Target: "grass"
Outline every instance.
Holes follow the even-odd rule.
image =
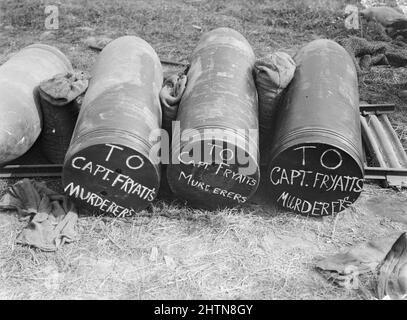
[[[54,253],[47,253],[15,244],[15,238],[25,225],[13,214],[0,214],[0,298],[9,299],[197,299],[367,299],[358,289],[351,291],[335,286],[314,270],[315,259],[347,248],[353,244],[404,229],[406,225],[372,213],[365,200],[380,194],[389,194],[399,197],[406,196],[406,192],[399,193],[369,185],[355,205],[337,217],[315,219],[298,216],[270,206],[253,204],[240,208],[213,212],[192,210],[180,204],[157,200],[153,206],[131,219],[119,219],[103,216],[81,216],[78,223],[80,241],[66,245]],[[293,53],[306,42],[321,37],[333,38],[347,32],[343,26],[343,1],[314,0],[294,1],[193,0],[155,1],[105,0],[86,1],[72,0],[60,2],[60,29],[44,35],[44,6],[55,1],[25,0],[3,0],[0,4],[2,31],[0,35],[0,63],[4,62],[10,54],[29,44],[40,41],[60,48],[71,60],[75,68],[89,71],[98,54],[84,46],[83,39],[89,36],[116,37],[127,34],[135,34],[148,41],[162,58],[185,62],[203,32],[221,26],[231,27],[242,33],[251,43],[258,58],[276,49]],[[396,102],[398,111],[393,121],[398,133],[405,138],[406,117],[402,111],[405,105],[392,86],[382,86],[377,76],[372,84],[362,79],[361,96],[368,98],[370,93],[380,95],[387,102]],[[0,179],[0,195],[14,181]],[[57,189],[61,188],[59,180],[48,180],[49,184]],[[389,78],[396,75],[384,73],[380,76]],[[396,82],[404,81],[401,75]],[[192,25],[201,27],[201,32]]]
[[[15,245],[15,237],[26,223],[18,221],[15,215],[0,215],[0,236],[3,240],[0,244],[0,297],[10,299],[80,299],[84,298],[109,299],[323,299],[355,299],[364,298],[361,292],[342,289],[328,282],[314,270],[315,259],[319,256],[325,256],[359,242],[386,235],[397,230],[403,230],[405,225],[380,216],[375,216],[367,212],[365,200],[381,191],[369,185],[362,197],[355,206],[340,215],[337,224],[333,216],[318,220],[295,215],[272,208],[253,204],[247,207],[214,212],[194,211],[183,206],[157,201],[151,209],[140,212],[138,217],[127,219],[81,216],[77,225],[81,236],[80,241],[66,245],[55,253],[47,253]]]

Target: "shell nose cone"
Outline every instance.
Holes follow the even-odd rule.
[[[20,93],[18,97],[18,92],[12,87],[8,87],[6,91],[0,89],[0,97],[5,98],[0,103],[0,166],[6,163],[14,160],[27,152],[38,137],[41,131],[40,118],[37,107],[33,108],[32,106],[26,98],[28,95]]]
[[[57,74],[72,71],[72,66],[68,59],[56,48],[47,45],[35,44],[24,48],[12,56],[4,63],[0,67],[0,166],[19,157],[25,153],[34,143],[38,137],[41,131],[41,119],[37,91],[38,85],[43,81],[51,78]]]

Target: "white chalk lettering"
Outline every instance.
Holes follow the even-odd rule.
[[[208,143],[209,146],[211,146],[209,153],[209,155],[213,155],[213,152],[215,148],[219,148],[220,149],[218,155],[220,160],[223,161],[229,161],[233,159],[234,157],[234,152],[232,149],[228,148],[224,148],[218,145],[214,144]]]
[[[71,163],[72,167],[78,170],[84,171],[89,173],[90,175],[98,177],[103,181],[108,181],[112,180],[108,177],[114,177],[109,185],[112,187],[116,187],[125,192],[129,194],[135,194],[141,198],[150,202],[154,200],[156,191],[155,192],[155,187],[151,189],[147,187],[140,184],[130,177],[124,174],[118,173],[99,164],[95,164],[91,161],[87,161],[85,157],[75,157]],[[94,196],[90,198],[89,194],[85,199],[81,194],[80,197],[83,201],[89,199],[92,204],[95,200]],[[74,191],[70,191],[76,193],[78,191]],[[83,162],[81,165],[79,161]],[[114,210],[113,208],[110,210]]]
[[[126,165],[131,169],[133,170],[137,170],[144,166],[144,161],[142,157],[138,155],[133,155],[129,157],[128,157],[126,161]],[[130,160],[136,158],[137,158],[139,163],[137,166],[130,165]]]
[[[230,191],[222,189],[216,187],[214,188],[210,185],[198,180],[194,179],[192,174],[187,175],[184,171],[180,171],[180,173],[178,177],[178,181],[186,181],[187,185],[188,185],[197,189],[201,191],[210,193],[231,199],[238,202],[239,203],[244,203],[247,201],[247,197],[245,197],[240,194]]]
[[[73,168],[78,169],[82,168],[77,166],[75,164],[78,159],[80,159],[84,161],[87,159],[83,157],[77,157],[73,159],[71,164]]]
[[[109,161],[111,156],[114,149],[117,149],[122,151],[125,150],[121,147],[115,145],[109,144],[104,144],[109,147],[110,147],[110,149],[107,156],[105,160],[107,162]]]
[[[325,168],[330,170],[334,170],[340,167],[341,166],[343,161],[342,156],[340,152],[334,149],[329,149],[325,151],[324,151],[320,158],[321,165]],[[325,164],[324,159],[325,155],[329,152],[334,152],[338,157],[339,161],[338,161],[337,165],[331,167]]]
[[[297,185],[301,187],[320,189],[326,191],[356,192],[361,192],[363,188],[363,180],[358,177],[354,177],[338,175],[326,174],[319,172],[292,169],[288,170],[277,166],[270,171],[270,180],[273,185],[285,185],[290,186]]]
[[[317,216],[323,216],[337,213],[349,207],[352,203],[347,196],[342,199],[338,199],[338,201],[327,202],[319,201],[309,201],[291,194],[289,192],[283,191],[277,199],[277,203],[290,210],[292,210],[302,214]]]
[[[296,148],[295,147],[294,151],[302,149],[302,166],[305,166],[306,162],[306,158],[305,155],[306,157],[305,150],[308,149],[316,149],[316,146],[304,146]]]
[[[121,217],[131,216],[135,214],[135,210],[132,208],[126,208],[117,204],[117,203],[108,199],[104,198],[99,195],[89,191],[86,191],[85,188],[79,185],[75,185],[72,181],[64,189],[69,195],[82,200],[93,207],[107,213],[111,213],[116,216]],[[86,192],[86,196],[82,196],[85,194]]]

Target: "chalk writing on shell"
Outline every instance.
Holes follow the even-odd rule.
[[[277,198],[277,203],[288,209],[298,212],[305,215],[317,216],[326,215],[332,215],[341,211],[345,209],[352,204],[348,197],[337,199],[337,201],[324,202],[322,201],[309,201],[293,195],[287,192],[282,192],[278,199]]]
[[[204,182],[193,178],[192,174],[185,173],[184,171],[181,171],[177,180],[185,182],[189,186],[194,188],[200,191],[226,198],[233,200],[239,203],[245,203],[248,198],[238,193],[233,192],[222,188],[214,187],[209,184],[205,183]]]
[[[210,171],[210,173],[215,180],[222,181],[228,180],[238,185],[246,185],[249,189],[256,186],[258,182],[257,180],[249,176],[236,172],[232,170],[235,153],[231,148],[223,148],[217,145],[212,145],[208,154],[211,156],[216,153],[218,162],[199,161],[189,157],[189,153],[184,151],[180,153],[179,158],[180,163],[188,167],[194,167],[204,171]],[[238,204],[242,204],[247,201],[247,197],[239,193],[204,182],[201,174],[197,175],[190,173],[190,169],[181,170],[177,178],[180,183],[184,183],[188,186],[200,192],[208,193],[217,197],[224,198],[234,201]]]
[[[135,215],[135,211],[131,208],[130,209],[122,206],[93,192],[89,191],[84,187],[79,185],[76,185],[72,182],[66,186],[64,190],[69,196],[74,197],[81,200],[95,208],[100,210],[106,213],[110,213],[118,217],[123,217]]]
[[[321,148],[321,146],[311,145],[304,145],[304,146],[293,148],[288,157],[292,159],[290,163],[286,165],[281,161],[271,167],[269,178],[272,186],[276,191],[276,202],[285,208],[295,211],[302,214],[318,216],[323,215],[332,215],[345,209],[352,203],[353,195],[362,192],[364,179],[359,176],[344,173],[348,172],[344,156],[341,151],[335,148]],[[291,158],[296,156],[296,160]]]
[[[150,188],[136,181],[133,176],[122,174],[120,171],[109,168],[109,161],[114,158],[115,153],[124,151],[123,147],[112,144],[105,144],[106,148],[106,155],[102,164],[88,159],[82,155],[78,155],[72,158],[70,164],[73,169],[89,175],[89,179],[96,179],[107,187],[113,189],[114,192],[135,196],[142,200],[150,202],[154,200],[156,192],[155,188]],[[129,216],[135,213],[132,208],[127,208],[101,195],[97,194],[81,185],[70,182],[66,186],[64,191],[71,196],[85,202],[95,208],[107,213],[111,213],[116,216]],[[144,160],[141,156],[134,154],[126,157],[124,164],[132,173],[143,168],[144,164]]]

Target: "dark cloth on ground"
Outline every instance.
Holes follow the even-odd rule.
[[[377,288],[378,299],[382,299],[386,298],[391,299],[407,299],[407,237],[405,231],[396,241],[382,263],[379,268],[379,274]]]
[[[359,289],[359,276],[365,274],[378,275],[377,288],[377,294],[379,299],[402,299],[407,298],[407,242],[406,233],[396,232],[385,237],[359,244],[352,247],[347,251],[343,253],[339,253],[325,257],[318,257],[316,263],[316,269],[320,272],[330,281],[338,285],[351,289]]]
[[[351,286],[353,282],[359,275],[370,272],[375,272],[381,261],[383,261],[392,246],[400,235],[400,232],[381,238],[362,243],[354,246],[344,253],[339,253],[326,257],[321,257],[317,258],[316,268],[330,280],[341,286]]]
[[[395,67],[403,67],[407,66],[407,45],[403,43],[399,42],[369,41],[363,38],[352,36],[345,38],[337,39],[337,42],[343,46],[353,58],[358,72],[359,73],[363,70],[375,65],[389,65]]]
[[[29,220],[28,224],[17,237],[16,241],[20,244],[32,246],[40,249],[44,251],[54,251],[64,244],[78,240],[78,236],[75,227],[78,217],[77,211],[73,203],[68,200],[66,196],[57,193],[47,187],[44,182],[39,182],[27,179],[24,179],[14,184],[2,198],[0,201],[0,211],[10,210],[17,212],[20,219]]]

